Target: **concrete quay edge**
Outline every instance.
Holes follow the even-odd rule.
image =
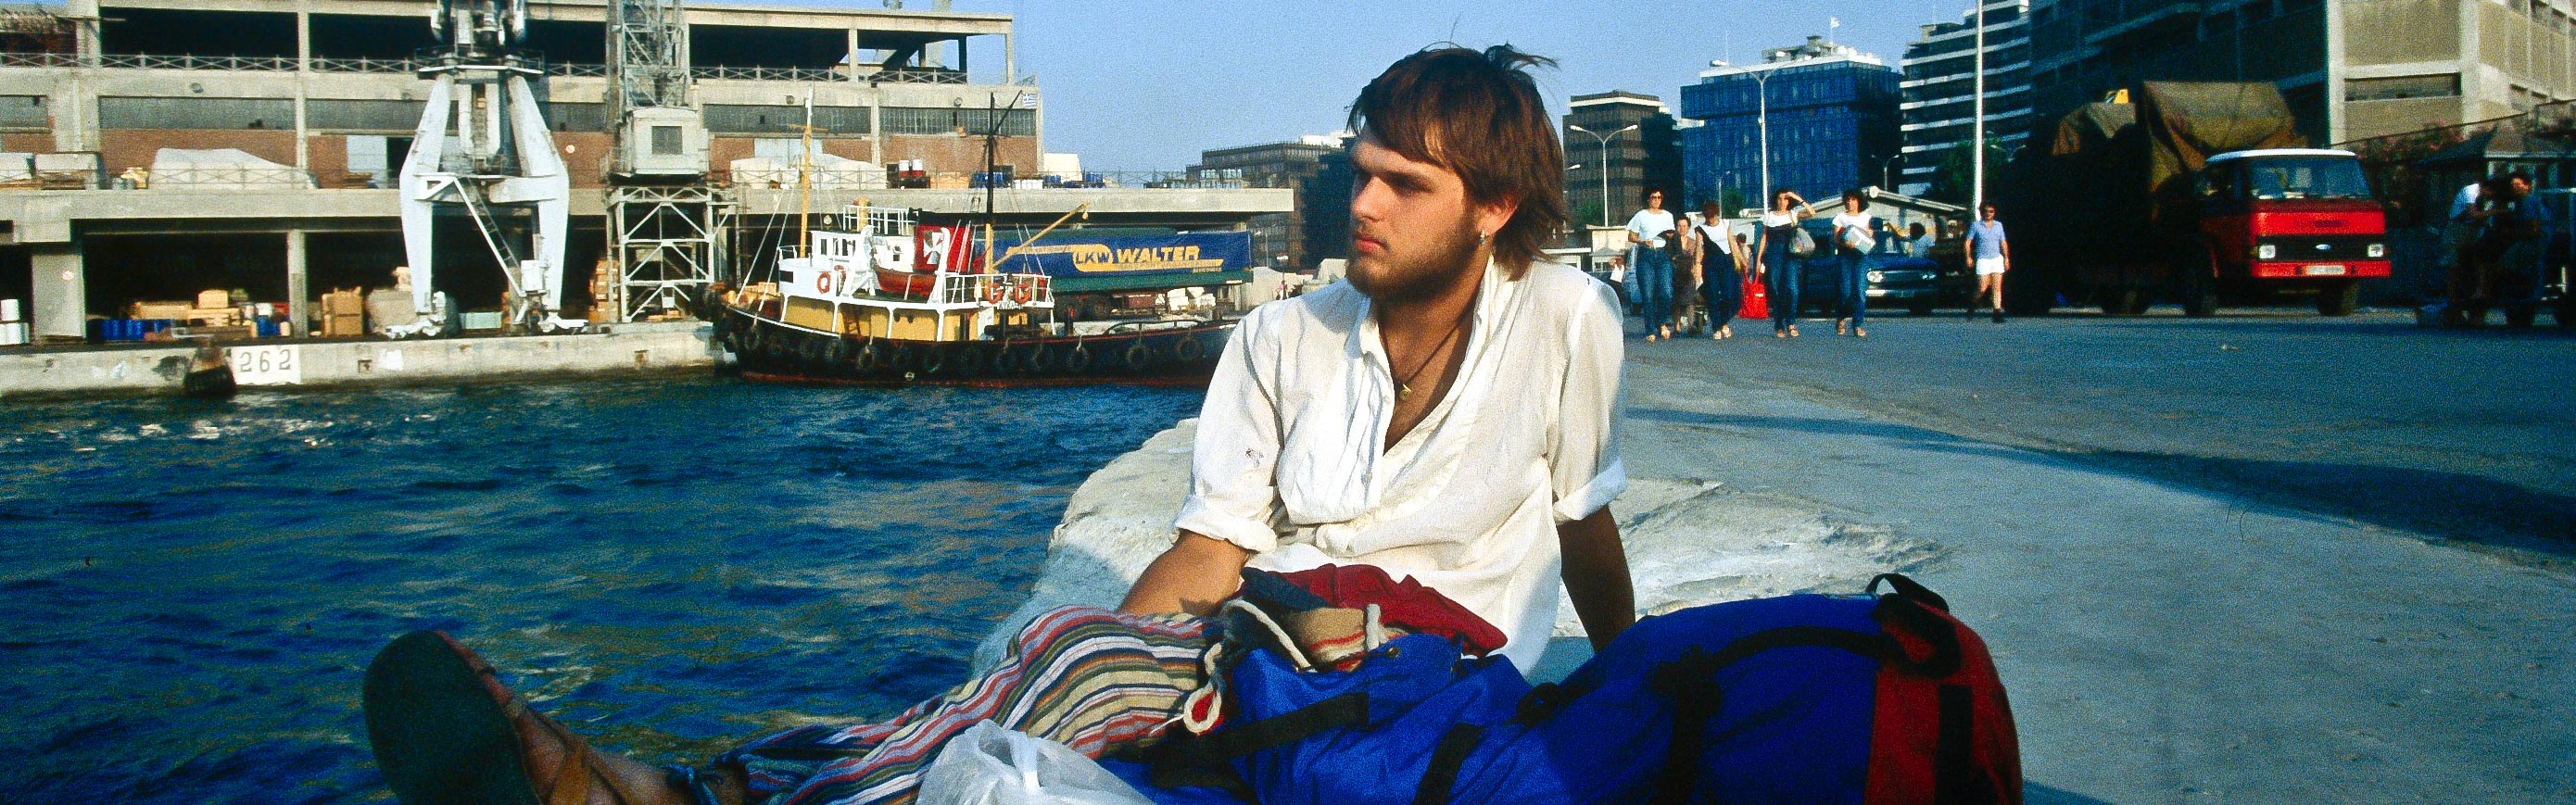
[[[719,357],[711,342],[711,326],[701,322],[618,325],[606,333],[588,334],[398,340],[261,341],[226,345],[227,350],[292,350],[296,371],[275,373],[294,382],[261,383],[245,376],[245,390],[314,389],[420,383],[665,372],[712,368]],[[0,401],[177,394],[194,348],[186,345],[0,349]]]

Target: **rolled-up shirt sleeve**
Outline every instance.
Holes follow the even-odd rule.
[[[1193,451],[1191,487],[1174,527],[1222,540],[1258,554],[1276,549],[1279,537],[1274,525],[1279,505],[1274,471],[1282,443],[1271,382],[1259,375],[1276,367],[1258,365],[1254,343],[1269,334],[1262,324],[1267,319],[1257,311],[1243,320],[1222,354],[1203,403]]]
[[[1623,339],[1615,294],[1605,285],[1595,282],[1592,289],[1598,298],[1593,303],[1580,306],[1571,318],[1568,337],[1569,359],[1558,403],[1558,416],[1549,455],[1555,519],[1560,523],[1577,521],[1600,511],[1627,488],[1627,477],[1620,457],[1618,432],[1622,401]]]

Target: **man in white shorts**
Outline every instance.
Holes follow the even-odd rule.
[[[1968,304],[1966,316],[1973,321],[1979,300],[1991,297],[1992,322],[2001,323],[2006,321],[2002,294],[2004,275],[2010,269],[2011,261],[2008,240],[2003,226],[1997,217],[1997,206],[1988,202],[1980,208],[1981,219],[1968,228],[1967,249],[1978,284],[1977,294]]]

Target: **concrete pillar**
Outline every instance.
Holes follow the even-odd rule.
[[[312,48],[309,12],[299,10],[296,14],[296,30],[298,55],[293,112],[295,129],[295,166],[301,170],[311,171],[307,108],[307,83],[311,68]]]
[[[848,80],[854,83],[860,81],[864,67],[859,56],[859,31],[855,28],[846,29],[846,56]]]
[[[78,242],[68,243],[44,243],[31,245],[32,287],[29,316],[35,336],[40,339],[49,336],[81,338],[86,336],[86,292],[85,269]]]
[[[1004,51],[1005,83],[1017,82],[1015,44],[1014,34],[1007,33],[1002,34]]]
[[[869,134],[871,161],[881,168],[885,166],[884,135],[882,114],[885,92],[881,86],[876,86],[871,89],[869,112],[870,121]]]
[[[309,286],[307,240],[305,230],[289,229],[286,233],[286,264],[288,296],[290,300],[285,333],[290,337],[303,337],[308,335],[306,322],[310,320],[315,298]]]

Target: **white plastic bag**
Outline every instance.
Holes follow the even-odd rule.
[[[988,721],[979,723],[949,741],[923,773],[917,805],[1152,805],[1150,801],[1087,757],[1062,744],[1016,732]]]

